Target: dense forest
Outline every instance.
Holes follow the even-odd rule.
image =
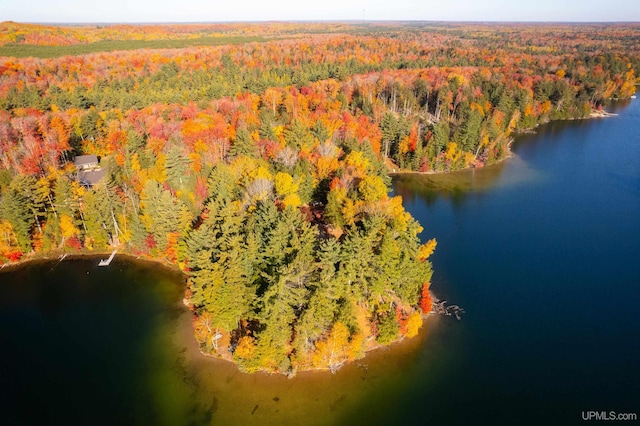
[[[550,120],[585,118],[614,99],[633,95],[640,63],[640,26],[628,24],[594,25],[284,24],[92,26],[59,27],[6,23],[0,26],[0,93],[0,263],[13,262],[47,253],[88,253],[115,249],[179,265],[188,278],[187,301],[194,314],[195,334],[204,351],[236,361],[243,370],[291,373],[308,368],[335,369],[373,347],[416,335],[431,306],[429,287],[434,240],[420,243],[421,226],[403,209],[401,197],[390,196],[389,171],[446,172],[491,164],[506,158],[513,135]],[[97,155],[102,178],[91,185],[81,179],[74,158],[89,154]]]

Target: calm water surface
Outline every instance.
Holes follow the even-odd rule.
[[[442,176],[404,176],[394,179],[395,192],[403,196],[406,207],[425,227],[423,239],[438,238],[438,249],[432,259],[435,271],[432,288],[439,297],[464,307],[467,312],[461,321],[446,317],[429,319],[420,337],[372,354],[336,373],[301,373],[295,378],[240,373],[233,365],[199,355],[191,332],[189,314],[181,303],[184,285],[181,274],[119,256],[109,268],[97,268],[97,259],[70,260],[29,266],[0,274],[0,424],[80,424],[227,425],[548,424],[579,424],[582,411],[599,410],[640,413],[640,194],[640,105],[636,102],[616,107],[619,117],[595,120],[553,123],[515,142],[513,158],[499,166]]]

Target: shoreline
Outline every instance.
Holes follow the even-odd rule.
[[[508,154],[501,159],[495,162],[488,165],[483,165],[479,167],[472,166],[455,170],[442,172],[436,172],[431,170],[425,172],[402,169],[394,172],[389,172],[387,176],[391,177],[403,175],[418,175],[429,176],[448,175],[470,170],[481,169],[494,166],[500,164],[513,157],[512,152],[510,148],[511,143],[509,143],[508,150]]]
[[[234,366],[239,373],[250,375],[258,373],[270,376],[274,375],[293,378],[302,373],[311,373],[315,372],[336,374],[340,370],[350,365],[357,365],[372,354],[382,350],[389,350],[404,343],[420,340],[425,332],[427,322],[433,322],[439,315],[433,310],[427,314],[422,315],[422,324],[417,335],[411,338],[402,336],[386,345],[375,343],[365,348],[363,357],[345,362],[334,370],[330,368],[303,368],[290,372],[273,372],[265,370],[259,370],[253,373],[244,372],[231,355],[215,354],[207,353],[202,351],[199,344],[195,338],[192,322],[193,314],[186,297],[176,302],[185,310],[183,315],[189,319],[188,338],[186,335],[188,330],[183,331],[190,344],[202,360],[209,360],[221,361],[230,366]],[[34,264],[55,263],[54,267],[65,260],[86,260],[95,259],[96,268],[101,257],[110,255],[112,251],[104,250],[92,252],[82,252],[72,253],[56,250],[17,261],[0,265],[0,275],[5,272],[9,273]],[[179,272],[186,278],[183,271],[176,265],[158,258],[137,256],[127,251],[117,252],[117,256],[123,256],[129,260],[153,263],[158,264],[172,272]]]
[[[474,166],[448,171],[438,172],[431,170],[424,172],[405,169],[392,169],[387,165],[388,171],[387,175],[390,177],[401,175],[444,175],[464,171],[476,169],[480,169],[502,163],[513,157],[511,149],[512,140],[507,145],[508,153],[501,159],[489,165],[483,165],[479,167]],[[618,116],[619,114],[601,110],[599,111],[592,111],[588,116],[577,118],[570,118],[554,120],[550,120],[537,124],[535,127],[514,131],[515,135],[537,134],[536,129],[541,125],[549,124],[549,123],[557,121],[564,121],[587,120],[601,118],[606,118]]]
[[[156,263],[173,271],[184,273],[177,265],[162,259],[158,258],[143,256],[138,256],[125,250],[121,251],[121,249],[113,248],[114,249],[86,252],[66,252],[59,250],[54,250],[25,256],[17,262],[8,262],[0,265],[0,274],[3,272],[10,272],[33,263],[44,263],[56,261],[59,263],[65,260],[88,259],[94,257],[97,259],[102,256],[109,256],[113,250],[118,250],[117,256],[124,256],[132,260]]]
[[[423,322],[416,336],[409,338],[402,336],[386,345],[377,344],[364,350],[364,355],[360,358],[349,361],[343,363],[335,369],[315,367],[311,368],[301,368],[291,372],[276,372],[265,370],[259,370],[251,373],[242,370],[232,357],[218,356],[208,353],[202,351],[199,344],[195,338],[192,343],[201,361],[208,362],[222,362],[227,366],[234,367],[237,372],[249,376],[257,374],[268,376],[285,377],[292,380],[302,374],[314,374],[318,373],[335,375],[341,370],[350,366],[355,366],[359,368],[367,358],[375,357],[378,354],[398,348],[399,346],[412,344],[417,345],[423,343],[431,329],[428,325],[435,323],[441,315],[433,310],[422,316]],[[192,333],[189,337],[193,337]]]

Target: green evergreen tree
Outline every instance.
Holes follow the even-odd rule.
[[[20,180],[14,180],[8,189],[3,195],[0,201],[0,218],[7,220],[12,226],[18,243],[23,252],[31,252],[31,230],[35,223],[31,201],[25,193],[20,187]]]
[[[285,131],[284,136],[285,141],[288,146],[293,149],[309,149],[313,145],[314,139],[312,134],[307,127],[302,121],[295,119],[289,128]]]
[[[184,154],[183,149],[177,146],[173,146],[167,154],[166,158],[165,169],[168,183],[170,184],[172,188],[179,189],[183,189],[185,186],[189,178],[189,165],[191,162]]]
[[[434,158],[442,152],[449,142],[450,138],[450,130],[448,122],[442,120],[434,125],[433,134],[433,138],[430,147],[432,147],[431,158]]]
[[[231,147],[229,151],[229,156],[233,158],[244,155],[251,157],[256,157],[257,154],[256,147],[253,141],[249,132],[246,128],[242,127],[237,130],[235,138]]]

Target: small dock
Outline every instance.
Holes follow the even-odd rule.
[[[117,252],[117,250],[114,250],[108,259],[101,259],[98,266],[109,266],[111,262],[115,256]]]

